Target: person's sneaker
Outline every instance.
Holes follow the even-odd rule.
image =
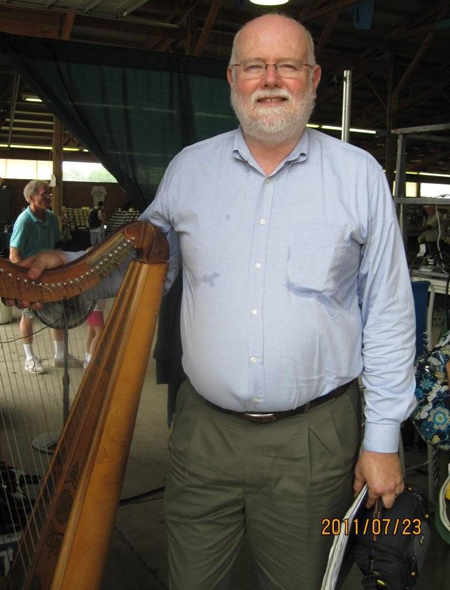
[[[85,359],[83,363],[83,369],[86,370],[88,368],[90,361],[86,359]]]
[[[68,356],[68,367],[71,368],[79,368],[83,366],[83,362],[75,357],[69,353]],[[53,360],[53,366],[56,368],[64,368],[65,364],[65,360],[64,357],[60,359],[55,357]]]
[[[41,361],[36,357],[32,357],[34,358],[27,359],[25,360],[24,369],[29,372],[32,373],[36,374],[40,374],[44,373],[44,369],[42,366]]]

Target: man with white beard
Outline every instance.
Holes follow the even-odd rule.
[[[280,15],[266,15],[249,22],[236,36],[228,72],[232,102],[241,128],[185,148],[169,165],[156,197],[141,218],[159,226],[168,238],[171,250],[170,276],[176,276],[179,257],[183,263],[183,294],[181,320],[184,370],[188,378],[179,391],[174,425],[169,444],[170,463],[165,502],[171,590],[214,590],[233,588],[232,570],[245,534],[254,557],[259,583],[263,589],[319,590],[332,538],[324,534],[323,518],[341,518],[356,492],[367,482],[369,506],[379,497],[388,508],[404,487],[397,453],[400,424],[414,407],[414,315],[410,283],[392,201],[381,167],[366,152],[305,127],[312,111],[320,75],[310,35],[298,22]],[[365,434],[361,445],[361,403],[356,379],[361,373],[365,389]],[[61,263],[61,254],[57,260],[31,263],[30,277],[36,278],[42,267]]]

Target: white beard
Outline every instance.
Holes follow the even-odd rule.
[[[297,99],[286,89],[257,90],[248,98],[243,98],[237,94],[233,85],[231,89],[230,101],[236,115],[242,127],[245,136],[269,144],[278,144],[295,137],[300,137],[309,121],[315,105],[315,92],[312,83]],[[287,99],[283,105],[278,105],[271,108],[266,105],[261,106],[257,99],[269,97],[283,97]]]

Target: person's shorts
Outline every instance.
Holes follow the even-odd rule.
[[[35,315],[32,309],[30,308],[26,308],[22,309],[22,317],[23,317],[27,319],[34,319],[35,317]]]
[[[89,316],[87,320],[88,327],[89,326],[102,326],[104,325],[103,312],[101,311],[93,311]]]

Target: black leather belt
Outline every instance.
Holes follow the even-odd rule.
[[[262,423],[268,423],[276,421],[280,419],[308,412],[311,409],[340,396],[346,391],[353,382],[353,380],[338,387],[330,392],[303,405],[291,410],[276,412],[265,413],[247,412],[239,412],[228,409],[222,408],[203,398],[206,404],[219,411],[239,417],[246,420]]]

